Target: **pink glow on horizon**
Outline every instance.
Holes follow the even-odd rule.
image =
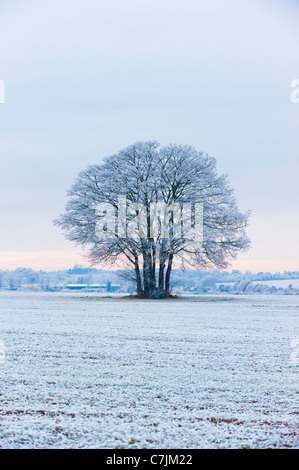
[[[70,250],[52,250],[50,251],[21,251],[0,252],[0,270],[13,270],[20,267],[30,268],[37,270],[51,271],[68,269],[76,265],[81,265],[88,268],[89,264],[84,258],[82,251]],[[255,272],[272,272],[295,271],[299,269],[298,260],[294,259],[292,263],[288,262],[284,262],[280,259],[254,259],[245,254],[240,256],[226,269],[229,271],[236,269],[244,272],[248,271]],[[121,263],[115,265],[110,265],[102,263],[97,266],[98,269],[109,269],[113,270],[125,268]]]

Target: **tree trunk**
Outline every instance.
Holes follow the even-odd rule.
[[[155,291],[156,287],[156,275],[155,271],[156,269],[156,252],[155,245],[152,241],[152,262],[151,267],[150,286],[150,295]]]
[[[160,262],[159,271],[159,289],[162,294],[164,290],[164,278],[165,262],[163,261],[164,262]]]
[[[167,269],[165,279],[165,297],[168,298],[170,293],[170,279],[172,267],[173,258],[173,254],[170,254],[169,256]]]
[[[143,293],[145,297],[149,297],[150,296],[152,281],[152,266],[151,255],[149,251],[147,246],[143,254],[143,273],[144,289]]]
[[[135,268],[136,282],[136,286],[138,298],[142,296],[142,284],[140,270],[139,265],[138,258],[135,258]]]

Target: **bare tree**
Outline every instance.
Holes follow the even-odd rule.
[[[217,176],[215,159],[189,146],[171,145],[161,148],[157,141],[149,141],[134,144],[105,159],[102,164],[90,166],[80,174],[68,193],[69,199],[65,212],[54,223],[63,229],[66,238],[88,249],[87,259],[94,265],[104,261],[114,262],[118,259],[127,260],[133,269],[138,297],[160,298],[169,297],[171,272],[175,261],[179,261],[182,266],[189,265],[196,269],[225,268],[238,252],[248,249],[250,243],[245,232],[249,213],[240,214],[226,176]],[[203,209],[203,231],[201,244],[192,242],[187,230],[193,234],[197,216],[194,207],[199,204]],[[189,207],[190,222],[186,230],[184,220],[184,207]],[[104,236],[99,236],[97,229],[98,223],[102,223]],[[124,213],[127,226],[123,227],[120,220]],[[162,204],[168,210],[162,214],[158,211]],[[106,211],[98,212],[99,205],[106,207]],[[162,228],[163,216],[168,233]],[[178,209],[181,217],[175,219]]]

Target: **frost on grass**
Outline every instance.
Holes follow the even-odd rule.
[[[5,361],[0,364],[1,383],[0,396],[0,448],[187,448],[298,447],[297,427],[298,421],[298,364],[290,359],[293,352],[291,345],[298,336],[298,298],[270,296],[246,297],[237,296],[230,301],[197,301],[193,299],[168,302],[88,298],[67,294],[0,293],[0,339],[5,345]]]

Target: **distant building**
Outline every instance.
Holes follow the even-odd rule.
[[[112,284],[110,281],[106,284],[69,284],[65,287],[70,290],[97,290],[109,292],[115,292],[120,290],[120,284]]]

